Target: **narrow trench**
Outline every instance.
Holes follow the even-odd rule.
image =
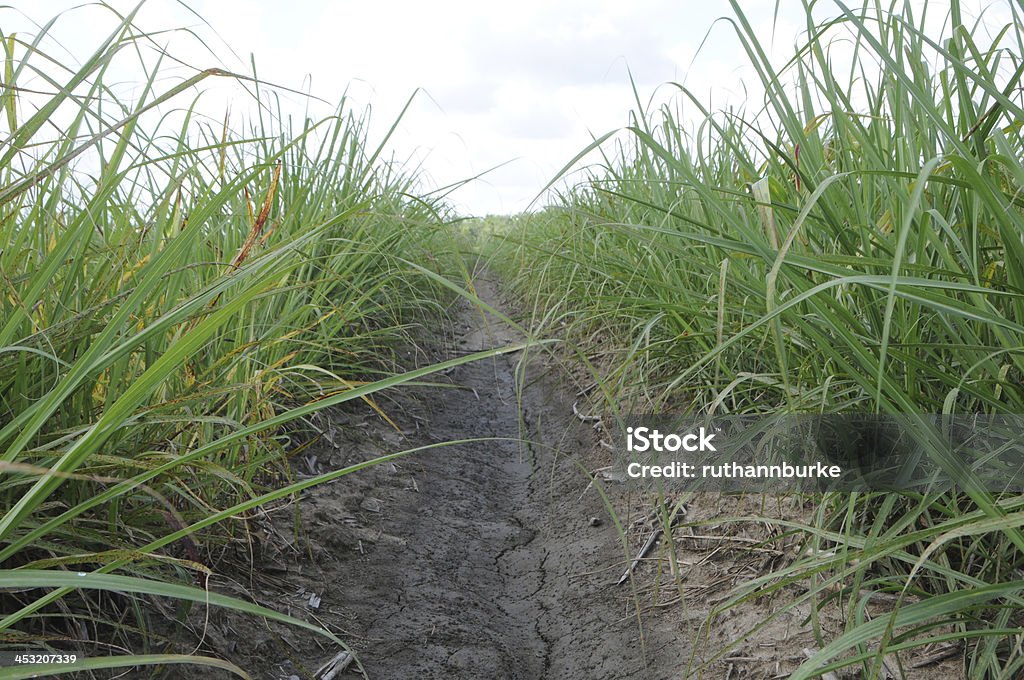
[[[459,367],[450,377],[457,388],[434,400],[430,415],[431,433],[434,439],[496,438],[433,453],[438,465],[427,483],[438,492],[431,495],[431,523],[462,529],[457,535],[430,543],[422,555],[422,573],[430,579],[432,587],[417,586],[426,600],[422,607],[436,611],[434,626],[449,623],[447,631],[434,635],[431,644],[442,644],[448,654],[439,668],[450,677],[471,677],[544,678],[549,674],[550,643],[544,637],[547,613],[543,607],[547,549],[541,542],[532,481],[540,475],[538,455],[523,441],[531,436],[522,430],[515,376],[516,355],[504,355]],[[509,344],[522,339],[511,327],[491,315],[464,304],[455,323],[460,326],[459,350],[471,352]],[[445,604],[460,593],[473,593],[476,597],[460,610],[448,611]],[[489,304],[497,304],[491,283],[481,280],[476,288]],[[434,527],[418,527],[414,524],[404,528],[412,536],[430,533]],[[407,669],[387,669],[387,674],[402,674]],[[475,622],[473,626],[461,627],[458,620]]]

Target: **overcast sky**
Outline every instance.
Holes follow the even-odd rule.
[[[428,187],[445,186],[497,166],[502,166],[451,195],[452,202],[466,214],[507,213],[523,210],[558,170],[595,136],[626,124],[634,101],[627,70],[632,73],[642,99],[662,101],[675,90],[662,85],[670,81],[686,84],[714,109],[760,96],[731,25],[718,19],[732,14],[726,0],[585,0],[494,2],[398,2],[390,0],[188,0],[147,0],[136,22],[144,29],[188,28],[203,42],[182,31],[160,36],[171,52],[196,67],[218,66],[245,72],[252,53],[261,78],[336,102],[346,90],[358,108],[373,105],[373,130],[382,135],[415,89],[422,90],[390,147],[397,157],[423,169]],[[5,33],[37,31],[27,18],[43,24],[59,11],[68,10],[53,32],[61,47],[50,52],[71,62],[82,59],[115,26],[108,10],[80,5],[81,0],[15,0],[13,9],[0,9],[0,25]],[[780,56],[788,54],[804,21],[798,0],[782,0],[776,17],[776,0],[742,0],[742,6],[763,40]],[[206,105],[212,116],[222,117],[226,98],[234,96],[233,115],[237,121],[246,109],[239,90],[210,85]],[[294,95],[285,96],[297,114],[310,105],[315,115],[329,113],[330,108]],[[110,4],[124,12],[136,3],[115,1]],[[949,3],[931,1],[937,16]]]

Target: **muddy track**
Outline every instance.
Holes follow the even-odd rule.
[[[571,395],[563,391],[564,379],[538,355],[525,359],[520,352],[461,366],[447,374],[448,388],[422,387],[396,392],[391,415],[402,430],[401,435],[361,413],[333,413],[321,448],[306,458],[313,472],[321,472],[389,452],[439,442],[478,438],[488,440],[440,447],[372,468],[303,494],[298,521],[288,510],[271,513],[261,545],[255,591],[260,602],[327,625],[352,644],[369,679],[424,678],[592,679],[680,677],[687,658],[689,637],[647,618],[641,629],[630,585],[614,586],[625,562],[621,540],[600,497],[579,466],[596,468],[594,428],[573,416]],[[268,629],[219,611],[203,621],[206,642],[222,653],[253,661],[247,670],[263,678],[307,678],[337,651],[314,638],[281,628]],[[455,315],[454,350],[464,352],[506,345],[521,339],[512,327],[464,301]],[[502,307],[493,283],[481,278],[476,292],[493,307]]]

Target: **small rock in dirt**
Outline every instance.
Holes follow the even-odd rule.
[[[360,507],[366,511],[378,513],[382,511],[382,502],[378,499],[370,497],[366,497],[360,504]]]
[[[589,521],[589,525],[592,527],[599,527],[603,523],[601,519],[598,517],[591,517]]]

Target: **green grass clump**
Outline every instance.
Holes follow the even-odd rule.
[[[154,61],[152,37],[137,31],[130,13],[79,69],[70,71],[40,48],[51,23],[33,39],[4,34],[3,138],[0,158],[0,641],[77,640],[85,627],[109,647],[88,650],[94,657],[130,648],[149,622],[143,597],[157,595],[230,606],[330,634],[314,626],[189,585],[206,583],[210,543],[226,532],[244,536],[239,519],[261,504],[353,470],[347,469],[289,486],[287,455],[296,448],[294,434],[317,411],[425,375],[432,367],[403,374],[392,353],[428,312],[436,319],[443,301],[436,269],[443,266],[445,205],[417,195],[415,179],[381,162],[382,149],[367,146],[366,117],[352,114],[344,101],[332,116],[291,125],[269,88],[214,68],[168,86],[162,51]],[[239,93],[256,96],[259,115],[244,134],[197,113],[196,86],[212,78],[236,79]],[[132,60],[147,73],[141,91],[129,99],[119,98],[107,75]],[[188,659],[144,655],[90,662],[98,666],[179,663]],[[410,259],[432,264],[433,270],[410,266]],[[219,659],[194,662],[230,667]]]
[[[603,137],[589,148],[603,150],[605,160],[557,203],[490,244],[521,291],[536,300],[549,330],[562,323],[598,369],[600,386],[616,404],[640,408],[688,405],[705,413],[832,412],[1024,414],[1024,176],[1022,23],[1018,5],[1009,7],[1012,19],[983,44],[984,30],[966,20],[953,0],[942,36],[927,32],[917,4],[869,2],[823,21],[812,17],[813,3],[806,3],[807,35],[787,64],[775,68],[737,1],[729,21],[766,95],[738,110],[711,112],[681,85],[677,99],[654,111],[639,109],[611,152]],[[846,611],[847,630],[799,669],[797,679],[854,663],[874,678],[885,655],[949,638],[968,642],[963,665],[968,678],[1015,678],[1024,666],[1017,639],[1024,631],[1022,498],[996,497],[977,489],[939,495],[858,494],[826,496],[814,526],[802,527],[820,550],[742,588],[732,604],[799,582],[809,590],[795,603],[838,601]],[[914,600],[870,622],[864,612],[875,592],[894,592]]]

